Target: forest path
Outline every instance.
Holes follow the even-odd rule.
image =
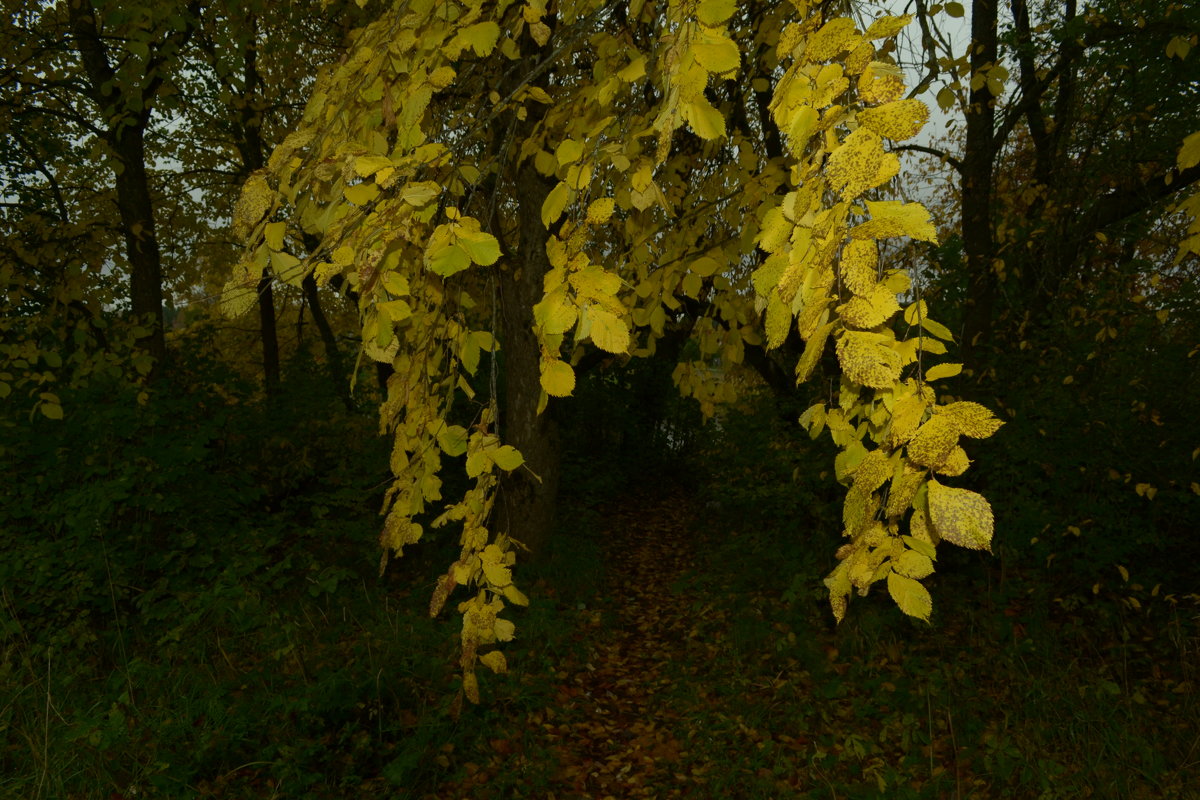
[[[681,659],[695,631],[691,600],[675,591],[696,564],[697,548],[693,531],[692,498],[674,488],[658,494],[632,497],[606,509],[602,531],[605,578],[597,599],[599,608],[579,609],[580,631],[575,635],[591,642],[582,656],[570,656],[557,663],[549,703],[512,719],[512,726],[520,726],[522,744],[514,749],[512,741],[492,742],[497,754],[460,785],[443,786],[437,797],[527,797],[547,800],[693,797],[708,766],[684,764],[688,746],[684,732],[690,728],[677,700],[690,692],[695,658]],[[512,782],[510,792],[494,795],[496,772],[525,772],[526,780]]]
[[[689,605],[670,588],[695,563],[694,538],[690,533],[689,499],[678,491],[652,498],[641,498],[613,510],[606,523],[604,549],[608,565],[603,596],[611,599],[611,616],[588,661],[558,686],[558,708],[535,713],[559,754],[560,761],[551,791],[555,797],[679,797],[681,777],[673,774],[686,744],[676,737],[681,726],[680,712],[669,703],[682,677],[677,660],[687,641],[690,625]]]

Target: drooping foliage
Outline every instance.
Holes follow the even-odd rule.
[[[938,541],[987,550],[992,538],[992,509],[979,494],[942,484],[970,466],[961,439],[989,437],[1001,423],[981,404],[939,401],[931,382],[957,373],[956,364],[934,363],[952,337],[912,292],[908,274],[887,265],[885,243],[902,236],[933,242],[935,228],[921,205],[888,199],[882,190],[900,169],[890,144],[916,135],[929,113],[911,98],[888,52],[908,17],[881,16],[863,30],[828,6],[712,0],[658,4],[439,2],[421,0],[390,5],[357,34],[345,61],[320,75],[302,121],[245,186],[234,221],[250,245],[224,291],[224,306],[235,315],[250,307],[262,268],[297,286],[307,275],[353,290],[360,304],[363,355],[392,367],[379,425],[394,442],[382,543],[386,557],[421,539],[425,524],[460,527],[462,552],[438,583],[430,608],[434,615],[463,586],[462,664],[466,697],[478,701],[477,662],[503,672],[506,659],[492,644],[513,638],[514,623],[499,617],[506,605],[528,602],[512,580],[519,541],[492,523],[497,486],[530,465],[509,440],[520,412],[500,404],[483,357],[503,342],[507,382],[533,388],[537,412],[574,389],[578,364],[595,353],[611,359],[652,356],[671,337],[690,336],[696,354],[675,368],[675,384],[709,414],[736,396],[737,374],[755,353],[795,348],[794,379],[803,383],[828,353],[841,372],[828,397],[800,418],[814,438],[826,429],[839,447],[836,475],[847,487],[838,567],[825,579],[834,613],[841,620],[850,595],[883,580],[903,612],[928,619],[932,600],[920,580],[931,574]],[[462,495],[443,499],[441,473],[449,461],[473,481]],[[536,358],[522,365],[515,352],[532,333]],[[464,398],[474,402],[470,420],[452,417]]]

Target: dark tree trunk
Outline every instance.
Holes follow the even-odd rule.
[[[962,175],[962,232],[969,280],[962,337],[962,359],[969,369],[975,366],[977,349],[985,344],[990,334],[997,290],[997,277],[993,265],[995,250],[991,220],[991,205],[995,148],[994,138],[995,116],[994,99],[986,80],[979,88],[971,90],[966,117],[966,136]],[[975,0],[972,6],[970,70],[973,76],[995,64],[997,57],[997,0]]]
[[[262,347],[264,380],[267,393],[272,395],[277,393],[280,385],[280,366],[276,319],[272,285],[273,280],[269,271],[264,271],[257,288],[260,323],[260,335]]]
[[[130,308],[137,317],[150,320],[150,332],[145,343],[148,352],[160,363],[166,356],[164,326],[161,254],[155,231],[153,200],[146,168],[145,137],[156,94],[162,83],[163,51],[167,45],[177,50],[192,33],[195,8],[189,5],[188,25],[172,34],[152,53],[140,85],[120,84],[100,32],[95,9],[90,0],[70,0],[67,7],[72,43],[79,54],[88,94],[107,123],[103,135],[119,166],[114,170],[118,209],[130,267]]]
[[[560,470],[559,436],[551,407],[539,415],[537,411],[540,394],[540,349],[533,331],[533,307],[543,296],[543,275],[550,269],[544,246],[550,236],[541,221],[540,210],[550,188],[528,162],[520,167],[515,181],[519,204],[519,249],[499,273],[500,284],[501,330],[499,336],[504,367],[505,383],[499,431],[504,442],[521,450],[527,465],[503,479],[495,508],[497,528],[528,547],[534,559],[545,555],[553,525]]]
[[[321,338],[330,372],[338,388],[338,395],[349,400],[348,386],[345,369],[335,335],[322,309],[315,277],[311,273],[303,279],[302,286],[305,299],[311,313],[313,321]]]

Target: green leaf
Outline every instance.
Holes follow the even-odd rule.
[[[928,622],[932,609],[932,599],[927,589],[916,580],[891,571],[888,575],[887,581],[889,593],[903,613],[923,620]]]
[[[41,413],[47,418],[60,421],[63,417],[63,410],[61,404],[50,402],[42,402],[39,406]]]

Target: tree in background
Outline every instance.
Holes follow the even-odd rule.
[[[924,8],[916,59],[944,111],[952,115],[945,146],[900,145],[938,156],[954,173],[938,203],[943,245],[910,254],[926,278],[924,289],[962,314],[948,322],[963,336],[969,377],[961,390],[1002,405],[1017,424],[987,462],[1010,465],[984,477],[1005,496],[1009,527],[1027,528],[1044,549],[1048,530],[1069,532],[1073,542],[1086,530],[1084,559],[1093,571],[1150,551],[1181,547],[1177,520],[1186,519],[1200,489],[1195,472],[1196,427],[1190,409],[1200,376],[1195,367],[1196,226],[1197,182],[1195,91],[1200,65],[1191,49],[1200,39],[1200,15],[1184,4],[1045,4],[979,2],[971,5],[971,47],[955,49],[948,16],[964,14],[961,4]],[[1014,483],[1030,453],[1039,453],[1030,466],[1056,489],[1048,493]]]

